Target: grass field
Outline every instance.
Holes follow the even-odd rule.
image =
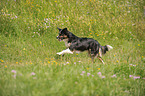
[[[0,3],[0,96],[145,96],[145,25],[144,4],[143,0],[1,0]],[[114,48],[103,57],[105,64],[103,64],[96,58],[93,64],[87,53],[73,54],[67,54],[63,57],[57,55],[56,53],[65,49],[65,45],[64,42],[59,42],[56,38],[58,35],[58,31],[57,27],[63,28],[67,27],[69,31],[73,32],[76,36],[93,38],[101,43],[101,45],[110,45]]]

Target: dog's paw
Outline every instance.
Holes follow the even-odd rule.
[[[59,55],[63,55],[62,52],[58,52],[57,54]]]

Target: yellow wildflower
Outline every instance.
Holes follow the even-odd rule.
[[[5,62],[1,59],[0,60],[1,62]]]
[[[23,50],[26,50],[24,47]]]
[[[100,70],[100,68],[96,68],[99,70]]]
[[[40,43],[41,44],[42,44],[41,40]]]

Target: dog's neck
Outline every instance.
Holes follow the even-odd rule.
[[[68,39],[63,39],[64,43],[65,41],[65,46],[68,47],[70,46],[70,42],[69,44]]]
[[[80,37],[75,36],[74,34],[70,32],[67,36],[68,38],[67,39],[63,39],[64,43],[65,41],[65,46],[68,47],[70,46],[71,42],[73,42],[73,41],[78,39]]]
[[[70,43],[75,40],[79,38],[80,37],[75,36],[74,34],[70,32],[68,35],[69,39],[68,37],[68,42]]]

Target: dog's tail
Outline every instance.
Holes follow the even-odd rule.
[[[100,47],[99,51],[101,58],[103,53],[104,55],[106,52],[111,50],[112,48],[113,50],[113,47],[109,45],[104,45],[106,46],[101,46],[101,49]]]
[[[113,47],[109,45],[106,45],[109,52],[111,49],[113,49]]]

